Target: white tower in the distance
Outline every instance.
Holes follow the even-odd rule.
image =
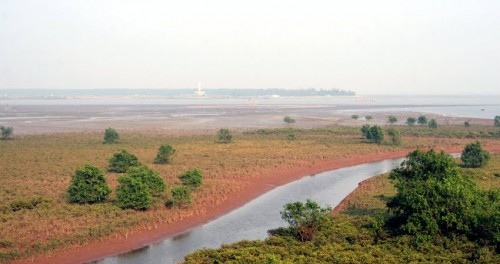
[[[200,97],[204,97],[206,96],[204,91],[202,91],[201,86],[201,82],[198,82],[198,89],[199,90],[195,91],[195,96]]]

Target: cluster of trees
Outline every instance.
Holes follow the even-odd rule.
[[[400,234],[407,234],[417,236],[420,241],[428,241],[437,235],[465,235],[474,240],[480,240],[484,243],[500,244],[500,227],[499,223],[500,193],[496,191],[481,191],[470,178],[461,173],[452,156],[442,152],[416,150],[408,155],[400,168],[393,170],[390,175],[390,179],[394,180],[397,191],[396,196],[392,197],[387,204],[392,215],[386,223]],[[478,142],[466,146],[462,154],[462,160],[466,163],[474,156],[473,160],[484,157],[485,153]]]
[[[6,140],[10,139],[13,133],[13,127],[10,127],[0,126],[0,130],[1,138],[2,140]]]
[[[294,119],[289,116],[285,116],[284,118],[284,122],[288,124],[294,123],[296,122],[295,119]]]
[[[158,171],[153,170],[141,164],[136,156],[124,150],[114,153],[109,160],[108,171],[118,173],[126,173],[118,178],[118,185],[116,189],[116,197],[115,204],[123,209],[147,210],[152,204],[155,199],[159,199],[164,196],[167,186]],[[86,204],[92,204],[106,201],[111,191],[104,174],[98,167],[87,164],[82,168],[78,168],[72,178],[68,191],[68,199],[71,203]],[[167,205],[172,200],[172,204],[179,205],[187,204],[191,203],[191,190],[198,188],[202,185],[202,173],[197,168],[186,172],[179,176],[183,185],[173,187],[172,192],[172,199],[167,201]],[[172,158],[176,151],[172,146],[165,144],[161,145],[155,158],[153,163],[162,164],[167,164],[172,162]],[[109,128],[105,130],[104,139],[104,143],[108,144],[117,142],[119,135],[114,129]]]

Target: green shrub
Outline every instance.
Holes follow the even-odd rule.
[[[398,193],[388,201],[387,205],[394,216],[389,220],[389,224],[396,227],[399,231],[421,237],[432,236],[438,234],[449,234],[453,233],[464,234],[469,232],[473,228],[472,223],[474,207],[477,203],[478,191],[473,183],[469,178],[462,175],[454,161],[453,157],[443,152],[438,154],[432,150],[425,152],[417,150],[408,155],[400,168],[393,170],[390,175],[390,179],[395,180],[395,186]]]
[[[355,120],[359,119],[359,115],[355,114],[354,114],[350,116],[352,117],[351,118]]]
[[[136,156],[124,150],[120,150],[122,151],[113,154],[113,156],[109,161],[108,171],[112,172],[123,173],[127,171],[131,167],[136,167],[141,165],[141,164]]]
[[[495,116],[494,121],[494,126],[496,127],[500,127],[500,116]]]
[[[381,143],[384,139],[384,134],[383,130],[380,126],[376,125],[372,126],[366,124],[362,126],[361,130],[363,138],[365,138],[368,142],[377,143]]]
[[[391,128],[387,130],[389,136],[393,145],[400,145],[401,143],[401,134],[400,130],[394,129],[395,128]]]
[[[310,241],[321,226],[325,224],[329,219],[327,216],[332,210],[332,208],[327,206],[327,207],[322,208],[315,202],[311,200],[307,199],[306,203],[299,202],[289,203],[284,205],[284,209],[280,213],[282,219],[289,223],[290,228],[295,231],[297,235],[297,239],[301,241]]]
[[[165,145],[161,145],[158,151],[156,158],[154,159],[154,163],[159,164],[164,164],[171,163],[172,159],[173,156],[176,152],[175,148],[168,144],[163,144]]]
[[[413,117],[408,117],[406,123],[410,126],[414,126],[415,122],[416,124],[417,119]]]
[[[370,115],[366,115],[365,118],[367,120],[371,120],[374,118]]]
[[[35,196],[33,197],[32,197],[17,199],[11,202],[9,207],[12,212],[23,210],[23,209],[30,210],[37,208],[38,206],[42,204],[47,204],[51,201],[40,196]]]
[[[159,172],[153,170],[145,166],[136,167],[130,168],[126,175],[132,178],[138,180],[145,184],[148,188],[149,192],[152,196],[158,197],[165,191],[166,187],[164,180],[159,176]]]
[[[118,133],[115,129],[111,128],[107,128],[104,133],[104,139],[103,143],[106,144],[118,143],[119,138],[119,134]]]
[[[166,205],[167,207],[188,205],[192,203],[191,190],[187,187],[183,185],[179,185],[181,186],[176,186],[172,189],[171,194],[172,192],[172,200],[167,201]]]
[[[391,124],[393,124],[399,121],[398,120],[397,118],[393,116],[389,116],[388,118],[388,122]]]
[[[468,127],[466,128],[470,127],[470,123],[467,121],[464,122],[464,127]]]
[[[486,165],[490,158],[490,156],[488,152],[483,150],[483,149],[479,141],[477,141],[474,143],[468,144],[464,149],[461,155],[461,159],[465,167],[475,168],[480,167]]]
[[[418,117],[417,121],[420,125],[424,125],[427,124],[428,120],[427,122],[427,117],[423,115],[422,115]]]
[[[295,119],[294,119],[289,116],[285,116],[284,118],[284,122],[288,124],[294,123],[296,122]]]
[[[151,200],[148,186],[139,179],[134,178],[127,176],[120,176],[118,179],[119,184],[116,190],[116,194],[117,198],[116,202],[117,206],[124,209],[147,210],[151,205],[152,201]]]
[[[188,187],[195,188],[200,187],[202,184],[202,178],[203,176],[200,170],[195,168],[187,171],[180,175],[179,178],[181,180],[182,184]]]
[[[83,168],[77,169],[71,180],[69,188],[68,187],[69,201],[72,203],[85,204],[89,204],[101,202],[105,200],[111,192],[104,175],[102,171],[98,168],[94,166],[86,164]]]
[[[428,126],[430,127],[428,128],[435,129],[436,129],[438,125],[436,120],[433,118],[429,121]]]
[[[221,129],[219,129],[216,136],[216,142],[219,143],[225,143],[225,144],[233,142],[232,141],[232,134],[229,129],[223,128]]]
[[[8,127],[0,126],[1,139],[3,140],[7,140],[10,139],[10,138],[13,133],[13,127]]]

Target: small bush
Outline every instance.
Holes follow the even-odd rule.
[[[359,119],[359,115],[355,114],[354,114],[350,116],[352,117],[351,118],[355,120]]]
[[[156,157],[154,161],[154,163],[159,164],[164,164],[171,163],[172,159],[173,156],[176,152],[175,148],[168,144],[163,144],[165,145],[161,145],[159,149]]]
[[[186,172],[179,176],[180,181],[181,179],[182,184],[188,187],[196,188],[201,186],[202,184],[202,174],[200,170],[195,168]]]
[[[109,162],[108,171],[112,172],[123,173],[127,171],[131,167],[136,167],[141,165],[141,164],[136,156],[124,150],[120,150],[122,151],[115,153]]]
[[[470,128],[470,123],[467,121],[464,122],[464,127],[468,128],[469,126]]]
[[[500,127],[500,116],[495,116],[494,121],[494,126],[496,127]]]
[[[145,166],[130,168],[126,175],[132,178],[140,181],[148,187],[150,195],[158,197],[165,191],[166,187],[164,180],[159,176],[159,172],[153,170]]]
[[[428,128],[435,129],[436,129],[438,125],[436,120],[433,118],[429,121],[428,126],[430,127]]]
[[[152,201],[151,200],[148,186],[139,179],[134,178],[127,176],[122,176],[118,178],[119,185],[116,190],[116,194],[117,198],[116,202],[117,206],[124,209],[147,210],[151,205]]]
[[[24,209],[29,210],[31,210],[39,206],[40,204],[44,203],[48,203],[51,201],[50,200],[42,198],[41,196],[37,196],[33,197],[25,198],[13,200],[10,204],[10,209],[12,212],[16,212]]]
[[[370,115],[366,115],[365,118],[367,120],[371,120],[374,118]]]
[[[465,167],[469,167],[474,168],[480,167],[486,165],[490,158],[490,156],[488,152],[483,150],[483,149],[479,141],[477,141],[474,143],[468,144],[464,149],[461,155],[461,159]]]
[[[10,139],[10,138],[13,133],[13,127],[8,127],[0,126],[1,139],[3,140],[7,140]]]
[[[288,140],[296,140],[296,135],[294,134],[288,134],[287,137]]]
[[[408,117],[406,123],[410,126],[414,126],[417,121],[417,119],[413,117]]]
[[[89,204],[96,203],[104,201],[111,192],[104,175],[102,171],[98,168],[94,166],[90,165],[85,165],[85,167],[77,169],[71,180],[69,188],[68,187],[69,201],[72,203],[85,204]]]
[[[388,122],[391,124],[397,123],[398,121],[398,119],[397,118],[393,116],[389,116],[388,118]]]
[[[424,125],[427,124],[428,120],[427,122],[427,117],[423,115],[422,115],[418,117],[417,121],[420,125]]]
[[[216,142],[219,143],[225,143],[225,144],[233,142],[232,141],[232,134],[229,129],[223,128],[219,130],[218,131],[216,137]]]
[[[297,235],[297,239],[301,241],[310,241],[322,225],[328,222],[329,218],[326,216],[331,212],[332,208],[327,206],[323,208],[319,206],[316,202],[308,199],[305,203],[299,202],[289,203],[284,205],[284,209],[280,212],[281,214],[281,218],[289,223],[291,229],[294,230]]]
[[[400,131],[396,129],[391,128],[387,130],[389,136],[393,145],[400,145],[401,143],[401,133]]]
[[[111,128],[107,128],[104,133],[104,139],[103,143],[106,144],[118,143],[119,138],[119,134],[118,133],[115,129]]]
[[[364,138],[369,142],[375,143],[379,143],[380,144],[384,139],[384,134],[383,129],[379,126],[378,125],[372,126],[366,124],[362,126],[361,130],[363,138]]]
[[[171,192],[172,194],[172,200],[167,201],[166,205],[167,207],[176,206],[188,205],[192,203],[192,200],[191,191],[188,187],[181,185],[173,188]]]
[[[288,124],[294,123],[296,122],[295,119],[294,119],[289,116],[285,116],[284,118],[284,122]]]

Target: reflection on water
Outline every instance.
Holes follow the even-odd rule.
[[[340,203],[342,199],[355,189],[359,182],[376,175],[388,172],[397,167],[404,159],[393,159],[334,170],[303,178],[294,182],[276,188],[235,210],[213,221],[195,228],[185,233],[152,245],[148,246],[146,250],[135,251],[109,258],[96,262],[100,264],[165,263],[175,263],[182,260],[184,256],[197,249],[206,248],[218,248],[224,243],[230,243],[246,239],[263,239],[267,237],[267,230],[287,225],[280,217],[280,211],[285,203],[313,199],[321,205],[329,205],[333,207]]]

